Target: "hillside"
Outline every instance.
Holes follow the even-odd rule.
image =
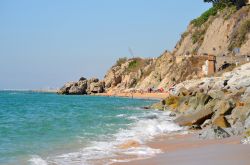
[[[204,13],[198,18],[190,22],[190,23],[187,29],[182,35],[179,41],[172,52],[166,50],[163,54],[156,58],[150,59],[136,58],[130,59],[122,58],[118,60],[116,64],[109,69],[106,74],[100,88],[105,88],[100,92],[121,92],[133,89],[146,91],[149,88],[168,90],[169,86],[182,82],[186,80],[196,79],[208,76],[204,71],[204,66],[209,57],[207,55],[212,55],[216,57],[216,71],[226,63],[228,64],[227,66],[246,63],[249,55],[250,57],[250,6],[248,5],[238,10],[234,7],[227,7],[220,9],[213,7]],[[69,92],[58,91],[62,94],[71,94]],[[79,94],[88,93],[92,93],[90,92],[80,92]],[[78,94],[74,89],[73,94]],[[71,87],[69,85],[68,90],[69,91]],[[72,88],[76,88],[74,84]]]
[[[145,90],[150,87],[167,89],[169,85],[181,82],[185,80],[200,78],[205,76],[202,70],[202,67],[207,59],[207,55],[212,55],[216,56],[217,61],[216,65],[217,69],[223,65],[225,61],[229,63],[235,63],[236,61],[241,64],[246,62],[246,55],[250,55],[250,6],[246,6],[237,11],[234,7],[228,7],[219,11],[215,14],[208,14],[213,9],[210,9],[200,17],[192,21],[185,32],[182,35],[180,41],[176,44],[175,48],[172,52],[166,51],[162,55],[155,59],[140,59],[140,62],[135,62],[139,60],[133,59],[125,60],[121,66],[113,66],[107,73],[104,79],[106,86],[106,90],[110,91],[125,90],[123,89],[135,88],[139,90]],[[131,64],[138,65],[131,70],[129,69]],[[235,48],[240,48],[240,52],[235,52]],[[208,17],[204,22],[204,15]],[[139,63],[147,63],[147,65],[142,65]]]

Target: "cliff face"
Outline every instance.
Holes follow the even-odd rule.
[[[249,34],[249,27],[250,15],[250,6],[246,6],[232,14],[233,9],[227,8],[221,11],[217,14],[215,16],[211,16],[205,23],[199,26],[195,26],[194,24],[190,24],[186,32],[182,35],[182,39],[178,43],[173,53],[178,56],[189,54],[196,54],[200,55],[205,53],[208,54],[212,54],[217,56],[226,55],[232,53],[232,49],[236,47],[242,48],[240,54],[245,55],[250,53],[249,45],[250,41],[248,36]]]
[[[167,89],[170,85],[181,82],[186,80],[199,78],[203,77],[202,67],[207,59],[207,55],[211,54],[217,57],[217,66],[223,65],[224,61],[231,62],[230,60],[234,59],[234,61],[239,60],[240,63],[245,61],[244,55],[250,55],[250,6],[246,6],[237,11],[232,8],[227,8],[218,12],[217,14],[210,16],[208,20],[198,26],[192,21],[172,52],[165,51],[162,55],[155,59],[129,59],[119,66],[113,66],[107,73],[104,80],[106,91],[122,91],[133,88],[140,90],[147,90],[147,88],[152,87],[159,89],[162,88]],[[240,52],[235,55],[235,48],[240,48]]]

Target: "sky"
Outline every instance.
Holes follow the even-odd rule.
[[[172,50],[189,23],[193,19],[197,17],[211,6],[202,2],[204,0],[183,0],[179,1],[167,0],[21,0],[0,0],[0,89],[36,89],[57,88],[62,86],[65,82],[72,81],[76,81],[82,76],[87,78],[96,77],[102,79],[107,71],[115,62],[119,57],[132,57],[129,51],[129,47],[135,56],[146,57],[156,57],[166,50]]]

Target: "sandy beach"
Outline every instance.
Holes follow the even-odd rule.
[[[150,93],[144,92],[142,93],[138,92],[128,93],[122,92],[118,93],[117,91],[117,93],[113,92],[108,92],[106,93],[95,94],[101,96],[106,96],[121,97],[133,98],[146,99],[163,99],[169,96],[169,93]]]
[[[115,160],[119,161],[114,165],[169,165],[173,164],[178,165],[199,165],[201,164],[208,165],[212,164],[217,165],[245,165],[249,164],[250,160],[250,149],[248,145],[243,145],[239,143],[242,137],[238,136],[234,136],[229,138],[221,139],[199,139],[197,135],[198,135],[199,131],[195,132],[191,132],[188,134],[177,134],[163,135],[156,137],[145,145],[150,146],[148,147],[155,149],[160,149],[163,153],[157,155],[153,157],[145,159],[144,158],[126,157],[121,156],[121,157]],[[109,93],[99,94],[105,96],[128,97],[147,99],[163,99],[167,97],[169,93],[141,93],[137,92],[133,93],[113,93]],[[125,160],[129,158],[138,160],[126,162],[121,161]]]
[[[202,140],[197,138],[196,134],[176,135],[166,135],[157,137],[152,141],[148,143],[149,146],[156,149],[160,149],[164,152],[161,154],[159,154],[154,157],[147,159],[137,160],[129,162],[115,163],[115,165],[169,165],[173,165],[171,164],[180,165],[199,165],[201,164],[208,165],[212,164],[217,165],[247,165],[250,161],[250,150],[249,146],[240,144],[240,137],[233,137],[225,139],[217,140]]]

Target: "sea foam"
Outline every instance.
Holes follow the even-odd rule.
[[[110,140],[104,141],[93,141],[89,146],[82,149],[76,152],[62,154],[54,157],[50,157],[49,160],[53,164],[64,165],[68,164],[75,165],[81,165],[95,164],[97,161],[102,164],[109,164],[113,162],[124,162],[137,159],[148,158],[153,156],[161,152],[161,150],[148,147],[148,146],[145,144],[156,136],[161,134],[174,132],[183,130],[182,128],[174,123],[172,117],[170,117],[170,112],[160,112],[152,111],[152,112],[137,116],[133,116],[133,120],[137,120],[127,129],[121,129],[118,133],[114,134]],[[134,147],[123,149],[117,147],[130,140],[137,141],[140,145],[139,147]],[[30,161],[44,165],[46,162],[39,157],[35,157]],[[133,156],[132,158],[119,160],[119,156],[129,157]],[[123,115],[116,115],[117,118],[124,117],[131,118],[131,116]]]
[[[39,156],[37,155],[33,155],[31,159],[29,161],[31,165],[48,165],[48,163]]]

